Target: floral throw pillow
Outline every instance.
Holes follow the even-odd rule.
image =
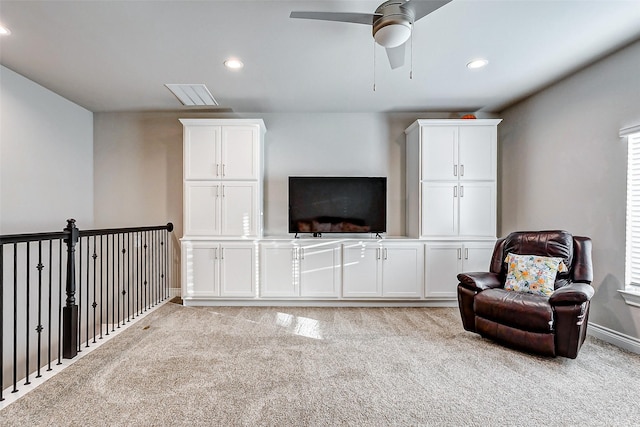
[[[508,265],[507,274],[505,284],[505,289],[515,291],[528,293],[545,296],[550,296],[554,291],[554,284],[557,273],[568,271],[561,258],[553,257],[547,257],[532,255],[521,255],[509,253],[505,259]]]

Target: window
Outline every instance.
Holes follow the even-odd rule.
[[[625,279],[626,289],[621,292],[627,303],[633,305],[640,306],[640,126],[636,126],[632,128],[622,129],[619,136],[627,137],[628,144],[627,189],[626,230],[626,256]]]

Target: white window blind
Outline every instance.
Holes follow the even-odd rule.
[[[627,178],[627,199],[626,222],[626,284],[632,286],[640,288],[640,132],[628,134],[628,155]]]

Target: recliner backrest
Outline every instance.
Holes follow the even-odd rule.
[[[569,271],[558,273],[556,277],[555,290],[571,282],[574,257],[574,240],[571,234],[562,230],[547,230],[535,232],[528,231],[511,233],[506,237],[502,246],[500,258],[501,258],[500,277],[503,282],[509,266],[503,261],[509,253],[524,255],[532,255],[561,258]]]

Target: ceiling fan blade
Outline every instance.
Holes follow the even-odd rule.
[[[404,65],[405,55],[405,49],[406,43],[405,43],[393,48],[386,48],[386,52],[392,69],[395,69]]]
[[[438,1],[426,0],[409,0],[401,6],[404,8],[409,9],[413,12],[414,16],[414,22],[429,14],[452,1],[453,0],[442,0]]]
[[[294,12],[296,11],[290,13],[290,18],[311,19],[318,20],[333,21],[353,23],[372,25],[374,20],[382,16],[381,14],[353,13],[329,12]]]

